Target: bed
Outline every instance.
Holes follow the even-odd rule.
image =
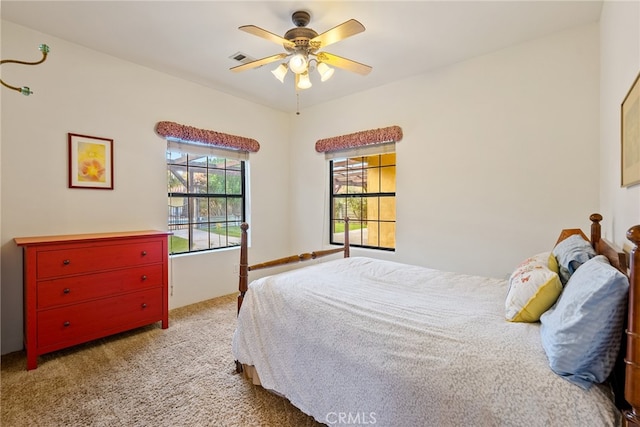
[[[636,297],[640,284],[637,269],[640,264],[640,226],[634,226],[626,233],[633,246],[629,255],[618,251],[600,235],[601,215],[593,213],[590,239],[578,229],[562,230],[552,252],[533,256],[522,263],[508,280],[474,276],[349,255],[348,232],[342,248],[302,254],[250,266],[247,262],[247,224],[243,224],[237,325],[232,346],[237,369],[256,384],[282,396],[322,424],[374,424],[383,426],[448,425],[508,426],[513,425],[546,426],[552,425],[579,426],[635,425],[640,404],[640,347],[636,341],[640,334],[640,314]],[[551,254],[558,264],[556,276],[544,284],[560,294],[542,310],[538,320],[509,318],[509,296],[518,288],[529,284],[531,266],[553,265]],[[256,279],[247,285],[249,271],[311,259],[342,252],[343,257]],[[603,273],[611,284],[592,291],[581,282],[595,282]],[[575,246],[585,245],[594,252],[578,263]],[[517,313],[534,312],[530,305]],[[576,321],[566,313],[585,317]],[[568,277],[560,283],[563,267]],[[587,299],[578,309],[576,300]],[[579,367],[567,367],[567,359]]]

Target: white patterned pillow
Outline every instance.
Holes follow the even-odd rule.
[[[549,251],[534,256],[523,261],[510,276],[509,287],[505,304],[505,316],[508,321],[517,322],[537,322],[542,314],[546,311],[555,303],[563,288],[562,284],[557,273],[557,265],[554,258]]]

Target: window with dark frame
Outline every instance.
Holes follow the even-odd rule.
[[[240,224],[245,221],[245,161],[210,155],[194,154],[175,149],[168,148],[166,153],[167,163],[168,209],[168,229],[174,233],[170,238],[169,251],[171,255],[213,250],[236,246],[240,245]]]
[[[396,209],[395,199],[396,165],[396,158],[395,153],[373,155],[339,158],[335,158],[330,161],[330,183],[331,187],[330,206],[330,244],[342,244],[344,240],[344,217],[348,215],[350,232],[350,246],[395,251]]]

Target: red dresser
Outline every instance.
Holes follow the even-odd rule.
[[[27,356],[27,369],[36,369],[39,355],[123,331],[161,321],[163,330],[168,327],[168,238],[169,232],[155,231],[128,232],[14,238],[15,243],[23,248],[24,276],[24,340]]]

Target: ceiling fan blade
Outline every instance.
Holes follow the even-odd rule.
[[[372,69],[372,67],[358,62],[325,52],[321,52],[316,55],[318,61],[323,62],[329,65],[333,66],[353,72],[363,75],[367,75]]]
[[[247,63],[230,68],[231,71],[237,72],[255,68],[286,58],[289,54],[283,53],[279,54],[252,61]]]
[[[358,21],[354,19],[351,19],[347,21],[323,33],[322,33],[310,40],[310,44],[317,49],[323,48],[329,45],[359,33],[365,31],[365,27]]]
[[[295,44],[292,42],[280,36],[263,29],[254,25],[246,25],[239,27],[239,29],[253,35],[260,37],[278,44],[283,45],[286,47],[295,48]]]

